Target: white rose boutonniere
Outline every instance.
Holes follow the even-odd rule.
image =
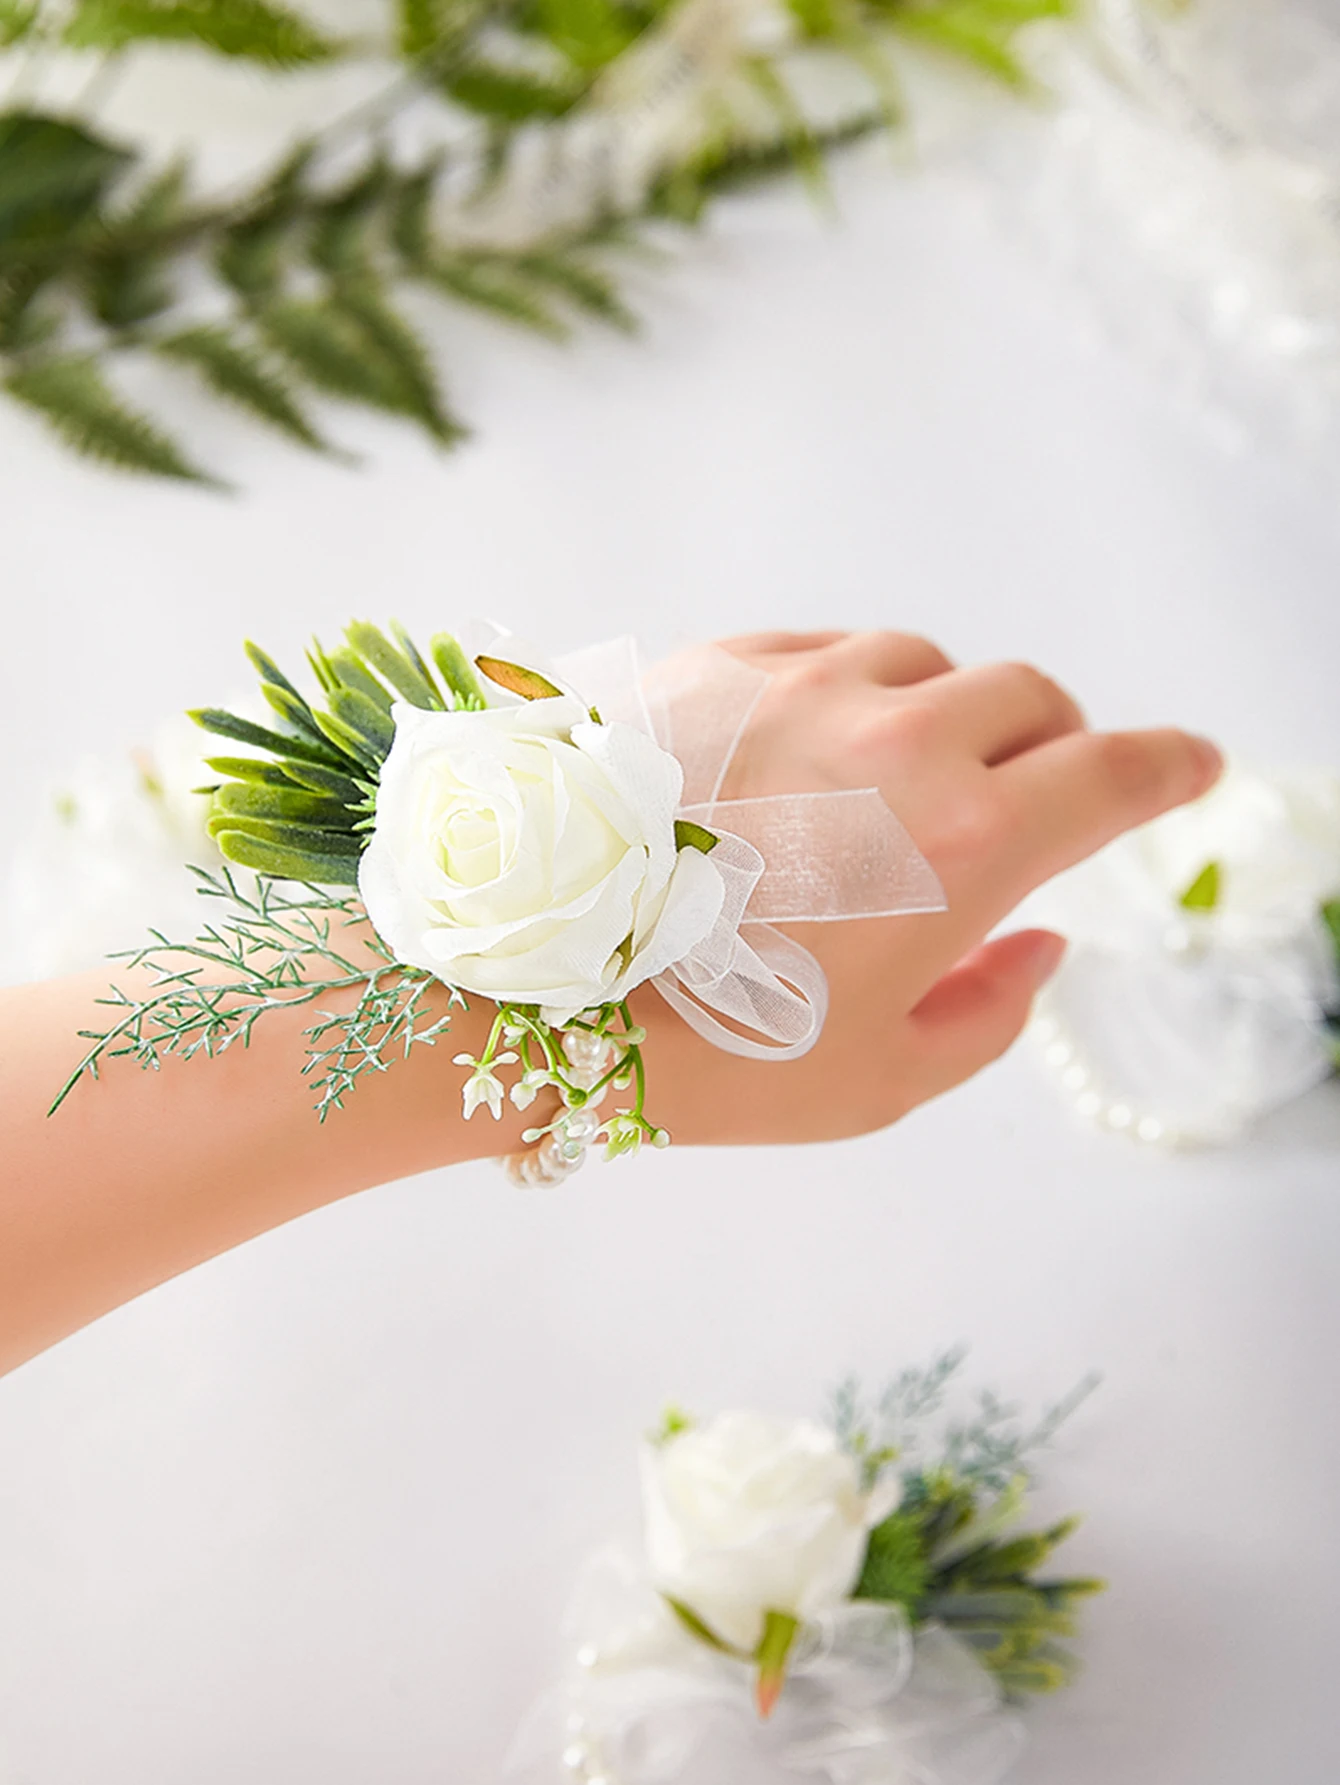
[[[832,1429],[807,1420],[784,1421],[753,1412],[724,1413],[705,1425],[675,1434],[644,1451],[642,1473],[646,1550],[653,1581],[680,1617],[726,1648],[758,1661],[758,1705],[766,1715],[780,1691],[788,1652],[800,1624],[846,1601],[860,1574],[871,1530],[891,1508],[889,1495],[863,1492],[857,1460],[841,1448]]]

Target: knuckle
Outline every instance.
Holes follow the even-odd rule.
[[[973,866],[998,854],[1009,831],[1008,813],[1004,802],[987,794],[984,789],[943,803],[926,841],[927,851],[934,865],[951,873]]]
[[[1032,664],[1023,661],[1006,663],[1003,667],[1004,673],[1039,708],[1047,711],[1070,710],[1075,706],[1072,698],[1059,683]]]
[[[940,716],[932,706],[921,702],[909,701],[880,707],[861,720],[856,730],[855,743],[857,752],[864,761],[874,762],[926,756],[937,748],[943,729]]]

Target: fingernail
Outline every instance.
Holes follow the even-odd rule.
[[[1205,737],[1193,735],[1192,740],[1198,765],[1201,771],[1204,786],[1208,788],[1221,775],[1224,765],[1224,759],[1222,751],[1213,741]]]
[[[1034,933],[1027,963],[1027,970],[1034,989],[1038,989],[1050,979],[1059,967],[1067,949],[1067,941],[1065,937],[1051,931],[1039,931]]]

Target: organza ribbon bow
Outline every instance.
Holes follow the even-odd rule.
[[[725,1051],[750,1058],[784,1060],[799,1057],[815,1044],[825,1019],[828,996],[824,972],[812,954],[773,926],[780,923],[848,920],[944,910],[947,903],[939,879],[875,788],[722,800],[728,770],[770,677],[716,647],[696,647],[641,675],[633,640],[619,639],[558,658],[554,670],[608,721],[635,725],[678,758],[685,774],[680,816],[704,826],[720,838],[710,857],[722,875],[726,898],[713,929],[688,955],[652,983],[690,1027]]]
[[[936,1625],[913,1632],[897,1607],[852,1601],[806,1626],[792,1656],[782,1697],[768,1722],[758,1719],[750,1667],[698,1642],[675,1619],[641,1570],[620,1551],[608,1549],[588,1562],[564,1625],[573,1658],[567,1678],[530,1710],[506,1759],[507,1778],[551,1785],[556,1761],[573,1785],[771,1785],[782,1769],[836,1785],[996,1785],[1013,1763],[1024,1740],[1021,1726],[1001,1710],[999,1690],[969,1648]]]

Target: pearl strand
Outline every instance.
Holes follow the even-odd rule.
[[[520,1187],[546,1187],[560,1184],[580,1169],[603,1123],[598,1109],[608,1087],[604,1087],[580,1107],[566,1109],[535,1147],[505,1157],[501,1163],[510,1181]],[[607,1072],[612,1055],[611,1044],[602,1037],[585,1030],[575,1029],[564,1032],[560,1043],[570,1068],[568,1075],[577,1088],[590,1091]]]
[[[1077,1113],[1097,1127],[1126,1135],[1144,1144],[1174,1147],[1184,1143],[1187,1136],[1154,1114],[1140,1114],[1128,1097],[1112,1094],[1103,1086],[1075,1031],[1054,1013],[1043,1010],[1030,1024],[1030,1033],[1046,1065],[1053,1070]]]

